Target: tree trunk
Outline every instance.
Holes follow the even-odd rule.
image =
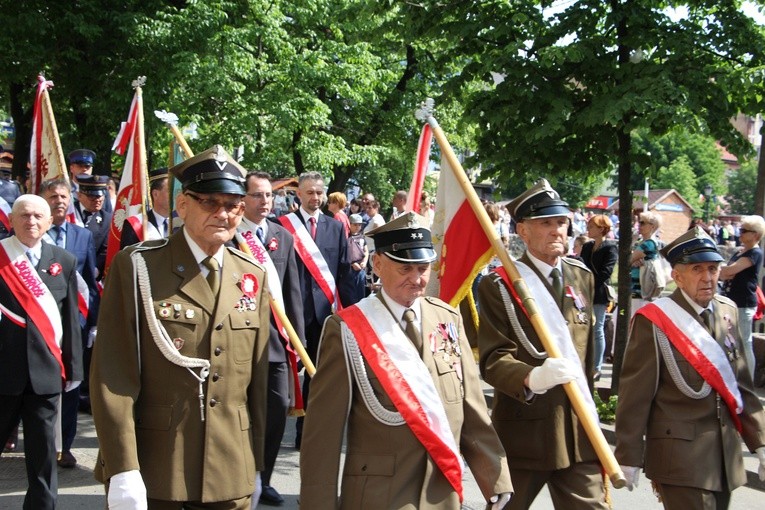
[[[14,153],[14,157],[12,169],[12,176],[15,178],[21,176],[21,182],[24,182],[28,163],[31,137],[31,108],[25,112],[23,106],[26,98],[24,97],[25,85],[21,83],[11,83],[9,87],[10,112],[14,123],[15,132]]]

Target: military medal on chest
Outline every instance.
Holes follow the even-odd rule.
[[[733,329],[733,325],[730,316],[726,313],[723,318],[726,322],[727,326],[727,329],[724,341],[724,346],[727,358],[731,362],[735,361],[739,357],[736,341],[734,336],[732,333]]]
[[[566,297],[571,298],[576,308],[575,318],[575,322],[579,324],[588,324],[588,316],[585,310],[586,308],[586,301],[583,295],[575,290],[572,286],[568,285],[567,284],[565,293]]]
[[[256,294],[259,287],[257,279],[252,273],[244,273],[239,283],[240,288],[242,291],[242,295],[234,308],[239,312],[250,311],[255,311],[257,307]]]

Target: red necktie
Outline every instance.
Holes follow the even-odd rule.
[[[312,217],[308,219],[311,224],[311,235],[314,240],[315,240],[317,227],[316,224],[316,218]]]

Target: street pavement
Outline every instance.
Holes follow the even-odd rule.
[[[72,452],[78,460],[78,465],[73,469],[59,469],[59,495],[57,509],[62,510],[104,510],[106,503],[103,487],[93,478],[93,468],[95,464],[97,451],[97,440],[91,415],[80,413],[79,418],[78,433]],[[294,449],[294,418],[290,418],[272,479],[272,484],[285,498],[284,509],[297,509],[300,483],[299,470],[299,452]],[[23,453],[12,453],[0,456],[0,510],[21,509],[27,485]],[[745,464],[748,472],[749,484],[734,491],[730,508],[738,510],[764,509],[765,485],[757,479],[757,459],[744,448]],[[642,474],[639,485],[633,492],[622,489],[610,489],[614,509],[643,510],[661,508],[651,489],[650,482]],[[485,508],[485,503],[470,472],[466,470],[464,481],[465,495],[463,510],[476,510]],[[543,490],[532,505],[532,510],[545,510],[553,508],[548,492]],[[596,385],[603,388],[610,388],[610,365],[606,365],[602,378]],[[604,434],[609,443],[613,444],[613,426],[603,425]],[[488,400],[494,391],[486,384],[484,390]],[[760,399],[765,403],[765,389],[759,388]],[[23,437],[21,441],[18,451],[23,452]],[[311,504],[304,504],[302,508],[310,510]],[[263,504],[258,508],[269,508]]]

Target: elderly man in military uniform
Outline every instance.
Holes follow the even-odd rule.
[[[504,508],[513,490],[503,450],[490,423],[475,364],[458,311],[438,299],[423,296],[435,255],[426,219],[411,212],[369,233],[375,240],[374,268],[382,283],[381,291],[330,317],[325,324],[305,422],[301,455],[301,507],[309,509],[387,509],[404,508],[431,509],[459,509],[462,498],[463,456],[470,467],[485,499],[496,509]],[[338,494],[338,477],[344,432],[347,438],[346,457]]]
[[[506,274],[500,267],[479,284],[480,326],[478,337],[480,368],[485,380],[495,388],[492,420],[505,449],[516,493],[508,507],[514,509],[528,509],[546,483],[555,508],[568,510],[606,508],[603,479],[595,451],[584,431],[561,384],[575,380],[586,400],[588,411],[597,414],[592,399],[593,346],[592,301],[594,289],[593,276],[582,262],[564,256],[567,251],[568,206],[546,180],[542,180],[508,204],[508,209],[517,224],[516,231],[526,245],[526,250],[516,265],[562,353],[561,358],[549,358]]]
[[[741,441],[759,458],[759,478],[765,482],[765,412],[753,388],[738,327],[737,308],[734,302],[716,294],[722,256],[717,251],[716,243],[699,227],[694,227],[661,250],[662,255],[670,262],[677,289],[668,297],[660,298],[637,311],[631,330],[622,370],[616,419],[616,458],[622,466],[630,491],[638,484],[640,468],[644,468],[666,509],[728,509],[732,491],[747,482],[742,456]]]
[[[223,246],[232,239],[244,213],[244,171],[221,146],[215,146],[170,169],[183,185],[176,206],[185,226],[168,239],[149,241],[121,251],[113,259],[103,296],[91,371],[91,403],[100,449],[95,476],[106,483],[109,508],[182,509],[248,509],[263,459],[268,364],[267,347],[270,317],[264,268],[240,251]]]

